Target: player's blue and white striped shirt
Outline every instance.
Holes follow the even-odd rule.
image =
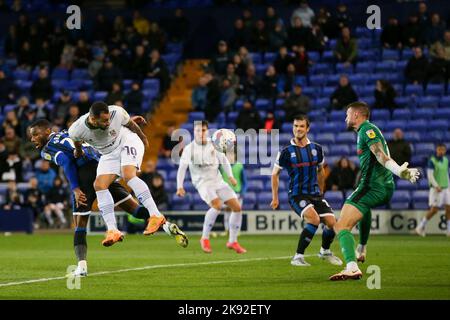
[[[306,147],[300,147],[296,145],[294,140],[292,138],[290,145],[282,149],[278,154],[275,166],[281,169],[286,169],[290,179],[289,188],[289,196],[304,195],[319,195],[321,194],[318,182],[318,167],[324,163],[324,156],[322,146],[316,143],[308,141]]]

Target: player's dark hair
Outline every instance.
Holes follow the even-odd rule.
[[[436,148],[442,147],[446,148],[446,145],[444,143],[440,142],[436,144]]]
[[[46,129],[51,128],[51,124],[48,120],[44,119],[39,119],[32,123],[29,127],[31,129],[36,127],[42,129]]]
[[[107,104],[103,102],[99,101],[97,101],[92,104],[90,108],[90,115],[93,115],[94,117],[98,117],[102,114],[105,113],[109,113],[109,109]]]
[[[209,124],[207,120],[202,120],[200,121],[194,121],[194,127],[199,126],[209,128]]]
[[[307,115],[303,114],[300,114],[295,116],[294,115],[293,122],[297,120],[298,121],[306,121],[307,127],[310,127],[310,121]]]
[[[357,111],[367,118],[368,120],[370,117],[370,109],[367,103],[360,101],[355,101],[357,102],[350,103],[347,107],[347,109],[353,109]]]

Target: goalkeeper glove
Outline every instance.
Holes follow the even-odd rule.
[[[416,182],[419,178],[420,174],[419,170],[415,168],[408,168],[408,162],[404,162],[400,168],[400,178],[407,180],[408,180],[412,183],[416,183]]]

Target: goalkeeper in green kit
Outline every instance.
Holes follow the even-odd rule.
[[[391,158],[387,144],[379,129],[369,121],[370,113],[368,105],[363,102],[355,102],[348,105],[346,119],[347,128],[357,131],[357,151],[360,162],[361,178],[358,186],[345,202],[338,220],[334,227],[346,264],[346,269],[330,277],[331,280],[361,279],[362,273],[358,267],[356,253],[361,257],[365,257],[365,246],[370,232],[371,216],[371,209],[390,202],[395,186],[392,173],[414,184],[419,179],[419,169],[408,168],[408,163],[404,163],[400,166]],[[359,222],[361,244],[355,253],[355,240],[350,230]]]

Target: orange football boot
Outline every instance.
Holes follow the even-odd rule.
[[[105,239],[102,241],[102,245],[106,247],[112,246],[114,243],[123,241],[124,235],[118,230],[108,230],[106,233]]]
[[[142,233],[145,235],[149,235],[153,234],[158,231],[161,226],[166,222],[166,218],[162,215],[158,216],[154,215],[155,216],[151,216],[148,220],[148,223],[144,232]]]

